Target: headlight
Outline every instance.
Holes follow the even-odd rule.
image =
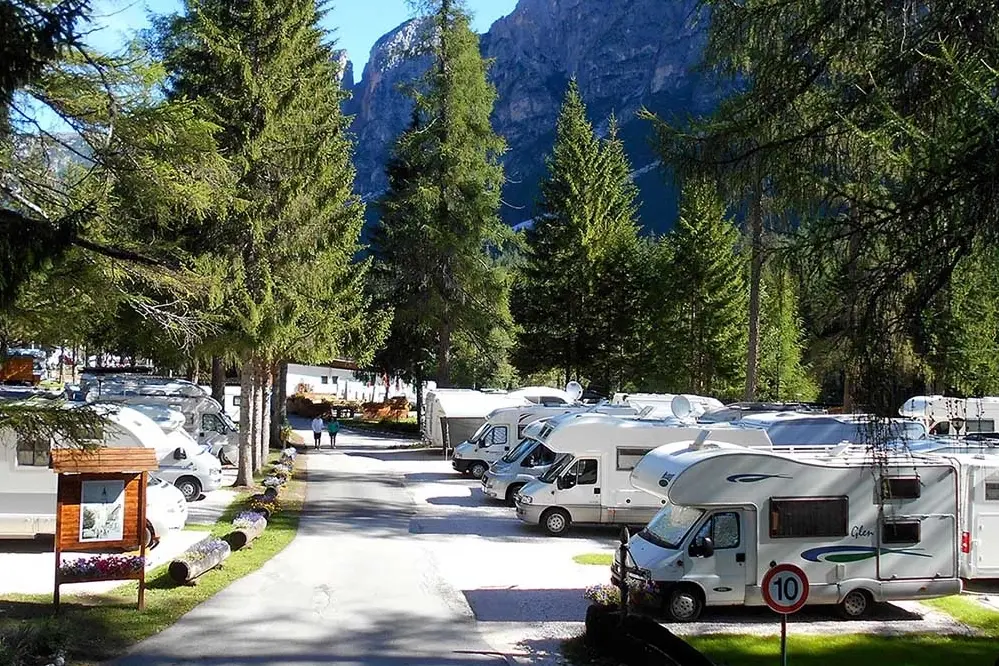
[[[533,497],[529,496],[521,495],[518,494],[517,499],[524,504],[530,505],[533,504]]]

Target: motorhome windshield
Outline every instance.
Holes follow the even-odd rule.
[[[467,441],[471,443],[476,443],[482,438],[486,431],[490,428],[490,424],[487,422],[481,425],[475,432],[472,436],[469,437]]]
[[[539,443],[538,441],[530,437],[526,437],[512,450],[501,458],[501,462],[511,463],[517,460],[529,449]]]
[[[231,418],[224,412],[219,412],[218,415],[226,427],[232,431],[238,431],[238,428]]]
[[[553,483],[558,476],[569,466],[575,457],[568,453],[561,453],[555,460],[551,467],[542,475],[537,479],[544,483]]]
[[[674,550],[678,549],[686,536],[703,514],[703,510],[666,504],[659,512],[639,534],[643,539],[661,547]]]

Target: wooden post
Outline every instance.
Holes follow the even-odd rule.
[[[148,473],[144,470],[140,476],[140,485],[138,505],[138,533],[140,540],[140,556],[142,559],[142,568],[140,572],[138,595],[138,611],[144,610],[145,576],[145,572],[146,568],[145,564],[146,550],[145,531],[146,527],[146,509]]]
[[[58,614],[60,607],[60,579],[61,557],[62,552],[61,543],[62,515],[63,509],[61,491],[57,489],[56,525],[55,530],[55,543],[54,547],[55,561],[54,594],[53,600],[55,613]],[[61,485],[63,475],[59,474],[57,483]]]

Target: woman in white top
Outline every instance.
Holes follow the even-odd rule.
[[[321,438],[324,428],[324,421],[320,416],[316,416],[311,423],[311,427],[314,437],[314,447],[317,451],[320,448]]]

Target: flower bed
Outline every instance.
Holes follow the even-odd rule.
[[[258,494],[250,497],[248,501],[248,509],[262,515],[265,519],[269,519],[273,514],[280,510],[280,504],[276,496],[271,496],[264,494]]]
[[[267,521],[261,513],[250,511],[244,511],[237,515],[233,522],[234,531],[226,536],[226,540],[229,544],[232,550],[239,550],[258,537],[262,534],[267,525]]]
[[[62,582],[79,582],[124,579],[133,578],[142,572],[145,563],[144,558],[137,556],[111,555],[101,555],[65,561],[60,564],[59,577]]]
[[[231,547],[227,542],[214,536],[210,536],[197,543],[186,551],[179,557],[170,563],[168,570],[170,577],[179,584],[188,584],[204,573],[220,565],[231,553]]]
[[[266,488],[276,488],[281,486],[285,484],[285,479],[275,476],[268,476],[263,480],[262,485]]]

